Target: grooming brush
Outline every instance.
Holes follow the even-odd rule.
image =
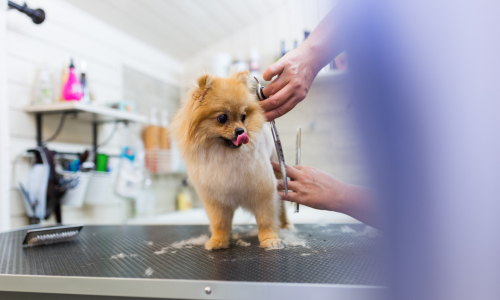
[[[76,237],[79,234],[83,227],[83,225],[71,225],[67,226],[57,226],[47,227],[36,229],[31,229],[27,231],[25,238],[22,244],[24,248],[25,247],[30,247],[64,242],[69,241]]]

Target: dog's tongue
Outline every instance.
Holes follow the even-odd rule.
[[[235,146],[239,146],[241,143],[246,144],[249,142],[249,138],[247,134],[248,133],[244,133],[240,135],[238,135],[237,139],[232,140],[232,141]]]

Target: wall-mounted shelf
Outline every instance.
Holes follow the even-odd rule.
[[[80,117],[84,120],[87,120],[91,122],[98,121],[96,122],[108,121],[126,121],[143,123],[147,123],[147,117],[142,115],[121,111],[106,107],[85,104],[75,101],[62,102],[52,104],[32,105],[27,106],[23,109],[27,112],[38,114],[53,114],[69,112],[73,112],[82,113]]]
[[[322,73],[320,72],[316,78],[314,79],[313,84],[315,84],[327,82],[332,82],[338,80],[340,80],[345,79],[348,73],[347,71],[334,70],[330,70]]]
[[[84,104],[80,102],[63,102],[59,103],[40,105],[29,105],[23,109],[28,113],[36,114],[36,133],[37,145],[40,146],[54,139],[58,136],[64,126],[64,122],[67,115],[73,115],[81,120],[89,122],[92,126],[92,136],[93,152],[98,154],[98,126],[107,123],[111,123],[122,122],[126,124],[130,122],[147,123],[147,117],[145,116],[117,110],[111,108],[93,105]],[[42,137],[43,116],[57,114],[62,115],[60,123],[54,135],[49,139],[44,141]],[[58,223],[62,223],[60,202],[55,208],[56,219]],[[77,154],[75,153],[66,153],[58,152],[62,154]]]
[[[37,145],[40,146],[43,144],[42,133],[42,116],[52,114],[73,114],[78,116],[82,120],[92,123],[93,127],[93,149],[96,154],[97,152],[97,126],[105,123],[122,122],[126,123],[131,122],[147,123],[147,117],[142,115],[117,110],[111,108],[86,104],[76,101],[58,103],[41,105],[29,105],[24,108],[25,112],[36,114],[37,130]]]

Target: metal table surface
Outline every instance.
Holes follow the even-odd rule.
[[[203,246],[203,235],[210,235],[207,226],[85,226],[79,236],[70,242],[24,249],[21,245],[26,230],[19,230],[0,234],[0,295],[2,299],[29,299],[30,293],[36,293],[36,299],[43,295],[55,300],[57,295],[72,300],[71,295],[83,295],[87,298],[73,299],[95,299],[91,296],[109,296],[118,299],[139,297],[181,299],[269,299],[273,298],[302,299],[306,296],[316,299],[330,299],[334,296],[346,299],[372,299],[384,295],[386,282],[384,274],[382,238],[371,238],[362,233],[365,228],[362,224],[331,224],[326,226],[312,225],[296,225],[296,232],[284,231],[285,248],[269,250],[260,248],[254,225],[234,226],[233,233],[251,246],[236,245],[236,239],[231,239],[231,248],[207,252]],[[201,242],[195,245],[184,242],[195,237]],[[210,295],[205,292],[206,286],[211,288]]]

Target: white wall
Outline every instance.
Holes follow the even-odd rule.
[[[5,0],[0,0],[0,80],[0,153],[4,155],[0,155],[0,170],[8,170],[10,166],[8,152],[9,154],[9,124],[7,90],[7,84],[5,68],[6,64],[5,55],[5,47],[6,25],[5,18],[7,3]],[[8,230],[10,227],[10,220],[9,216],[10,208],[9,194],[10,182],[10,172],[0,172],[0,231]]]
[[[24,112],[23,107],[29,104],[34,98],[38,73],[45,63],[54,73],[54,82],[59,83],[63,64],[68,62],[72,56],[78,64],[82,59],[88,62],[88,75],[90,88],[99,103],[123,99],[123,67],[133,69],[166,83],[177,85],[184,68],[181,63],[78,9],[62,1],[56,0],[29,0],[29,6],[35,8],[41,7],[45,10],[47,17],[43,24],[36,25],[26,16],[16,11],[7,11],[6,51],[8,102],[8,112],[10,119],[10,153],[9,158],[13,174],[10,190],[10,219],[12,227],[18,227],[26,224],[25,214],[17,187],[18,182],[23,178],[28,168],[29,159],[20,157],[25,150],[36,145],[35,138],[35,117]],[[64,209],[63,218],[66,222],[105,223],[115,223],[123,221],[125,207],[122,201],[113,197],[107,205],[99,206],[88,206],[78,209]],[[91,145],[91,124],[78,120],[67,120],[66,125],[58,139],[47,146],[57,150],[81,151]],[[59,116],[44,117],[43,137],[47,138],[54,132],[59,121]],[[103,148],[103,152],[117,153],[117,139],[108,146]],[[110,132],[112,125],[107,125],[98,132],[102,140]],[[149,103],[136,103],[141,106]],[[0,188],[4,181],[0,180]],[[0,123],[6,119],[1,118]]]
[[[291,49],[295,40],[302,43],[304,30],[312,31],[317,26],[320,21],[333,7],[337,0],[290,0],[281,8],[261,19],[250,24],[241,30],[219,41],[217,41],[207,48],[202,50],[192,57],[185,61],[185,75],[183,83],[185,87],[192,85],[196,77],[204,72],[210,70],[210,61],[212,56],[217,53],[223,52],[232,54],[234,60],[239,53],[243,53],[247,60],[251,47],[258,47],[261,58],[261,67],[262,71],[279,57],[281,46],[281,41],[285,40],[287,50]]]
[[[346,182],[357,184],[367,184],[364,169],[363,159],[360,154],[360,145],[351,122],[351,110],[347,101],[344,80],[333,78],[333,80],[323,80],[313,84],[307,97],[289,113],[276,121],[284,149],[287,164],[295,165],[295,156],[296,132],[298,127],[302,127],[302,164],[317,167]],[[234,57],[239,53],[244,53],[247,60],[251,47],[258,47],[261,57],[261,72],[276,60],[280,52],[281,40],[286,41],[287,49],[291,48],[294,40],[303,41],[303,30],[312,31],[320,21],[335,5],[335,0],[292,0],[280,10],[262,19],[251,24],[245,28],[201,51],[185,62],[186,68],[183,83],[184,90],[194,84],[197,77],[204,71],[209,71],[211,57],[215,54],[221,52],[231,53]]]

